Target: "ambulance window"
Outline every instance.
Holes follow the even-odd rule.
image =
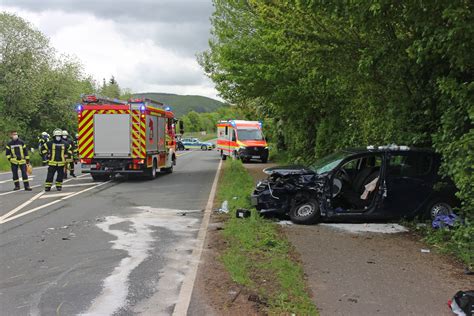
[[[225,126],[225,135],[228,135],[228,126]]]
[[[232,135],[232,141],[236,141],[236,135],[235,130],[233,130]]]

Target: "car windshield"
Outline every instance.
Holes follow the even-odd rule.
[[[239,140],[263,140],[263,136],[261,130],[254,128],[256,129],[238,129],[238,136]]]
[[[310,166],[310,170],[311,169],[316,172],[316,173],[321,174],[332,171],[342,160],[348,156],[349,156],[349,153],[343,151],[339,151],[319,159]]]

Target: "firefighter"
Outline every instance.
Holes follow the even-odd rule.
[[[68,175],[67,174],[69,168],[70,175],[75,178],[76,177],[74,173],[74,161],[73,154],[75,150],[74,146],[74,142],[73,140],[69,138],[69,133],[65,130],[62,131],[62,136],[63,140],[71,146],[71,155],[66,156],[66,163],[64,173],[64,179],[67,179]]]
[[[13,176],[14,190],[19,190],[20,186],[18,172],[19,168],[21,171],[25,191],[31,191],[27,171],[27,164],[29,164],[30,160],[27,147],[23,141],[18,138],[18,134],[15,130],[10,133],[11,141],[7,144],[6,149],[6,154],[7,158],[11,165],[11,169]]]
[[[38,138],[38,149],[40,154],[44,145],[45,144],[50,141],[50,135],[46,132],[42,132],[40,136]],[[47,165],[47,156],[42,154],[41,155],[42,157],[42,165],[45,166]]]
[[[47,154],[48,158],[48,169],[47,176],[45,184],[45,191],[47,192],[51,190],[51,188],[55,173],[57,173],[56,182],[56,187],[58,191],[62,191],[62,185],[64,174],[64,168],[66,164],[66,158],[68,155],[72,155],[72,146],[62,138],[63,131],[59,129],[55,129],[53,133],[53,139],[44,145],[42,152],[43,154]]]

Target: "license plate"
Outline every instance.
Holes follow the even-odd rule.
[[[252,156],[253,159],[259,159],[261,157],[259,156]]]

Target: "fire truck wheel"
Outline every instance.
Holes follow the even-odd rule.
[[[98,182],[104,182],[109,180],[110,178],[110,176],[108,175],[97,175],[93,174],[91,175],[93,180],[93,181]]]
[[[157,164],[155,159],[153,162],[153,166],[151,168],[147,168],[146,173],[146,178],[149,180],[154,180],[152,179],[156,178],[157,170]]]
[[[173,172],[173,164],[171,167],[167,168],[161,168],[161,172],[164,173],[165,173],[169,174]]]

